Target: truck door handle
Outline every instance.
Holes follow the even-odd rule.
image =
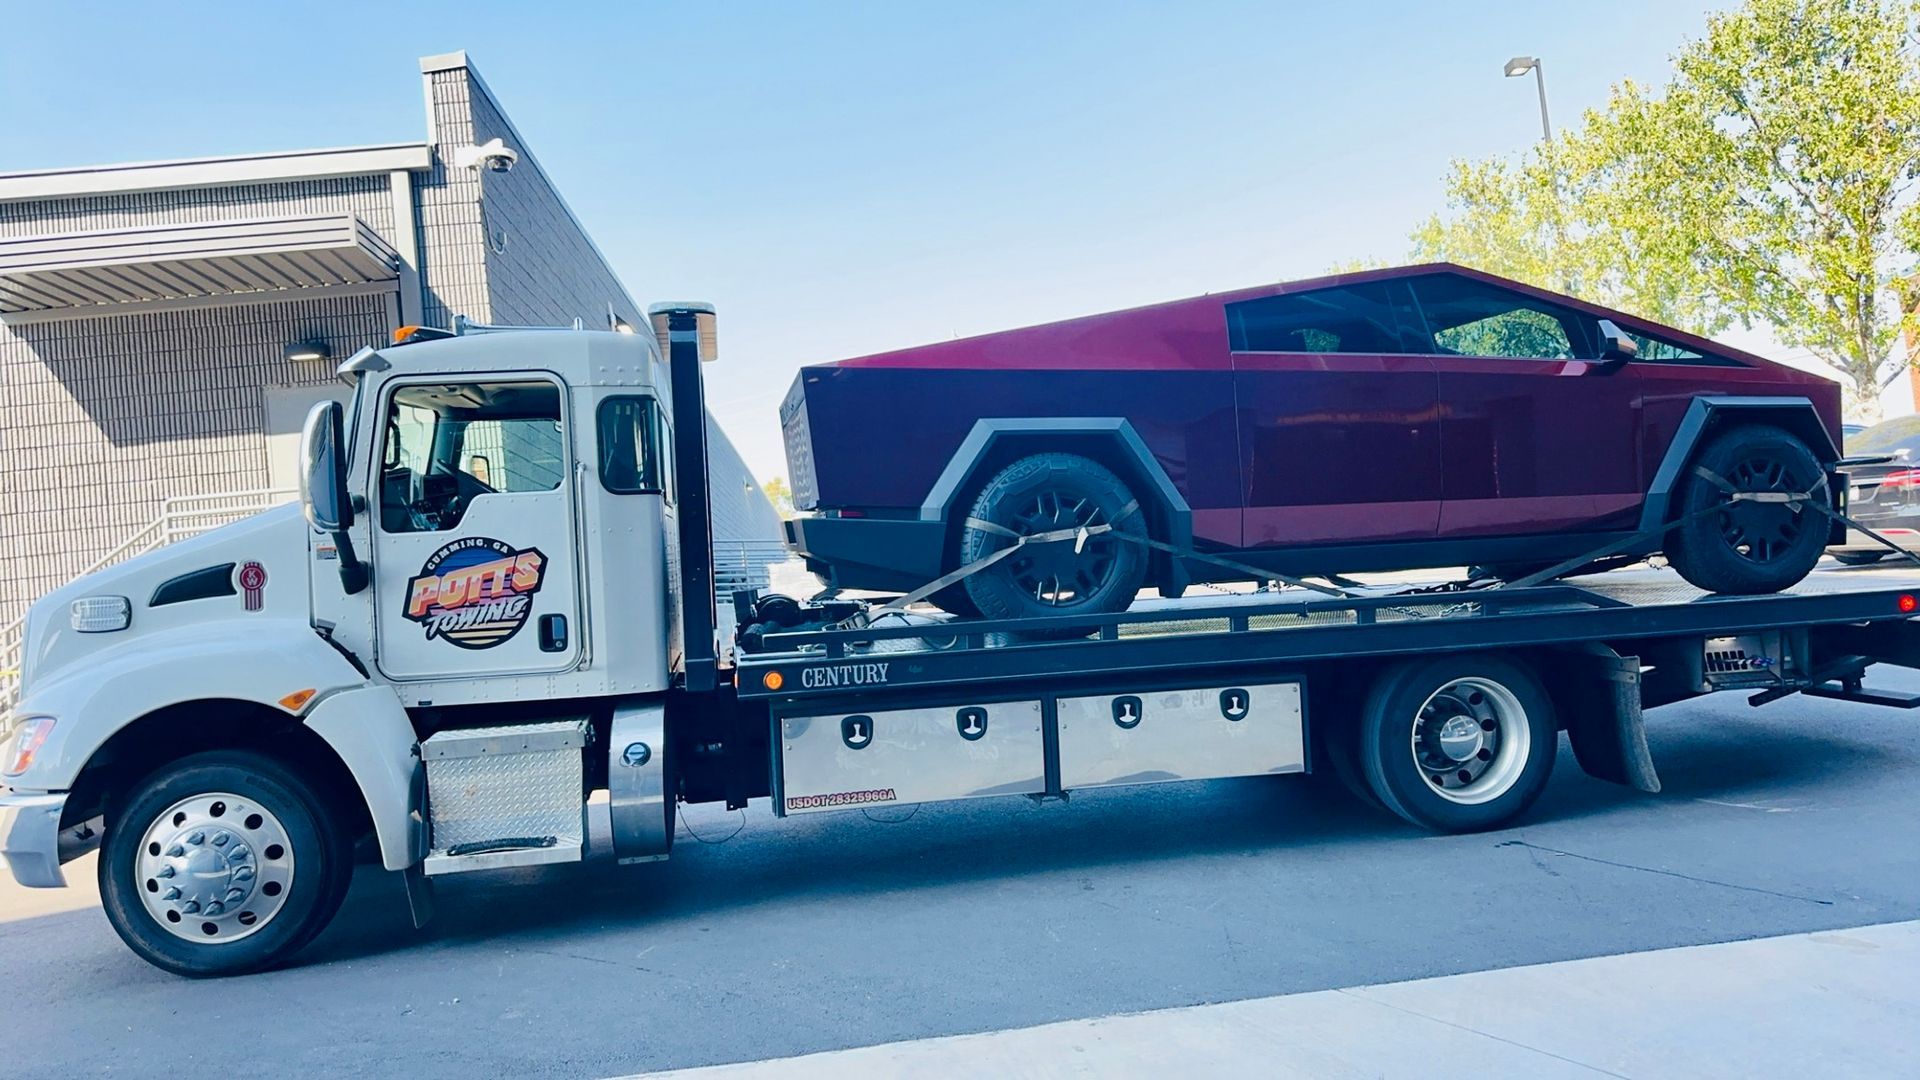
[[[564,652],[568,646],[567,620],[563,614],[548,614],[539,619],[539,648],[545,652]]]

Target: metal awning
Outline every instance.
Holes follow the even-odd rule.
[[[0,315],[35,313],[83,315],[90,309],[158,301],[269,293],[397,280],[399,253],[352,214],[327,214],[143,227],[0,239]]]

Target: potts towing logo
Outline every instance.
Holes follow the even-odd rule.
[[[543,581],[545,556],[536,549],[516,549],[497,539],[471,536],[442,546],[427,559],[420,573],[408,580],[405,618],[423,624],[426,640],[443,639],[465,649],[487,649],[511,639],[530,618],[532,599]]]

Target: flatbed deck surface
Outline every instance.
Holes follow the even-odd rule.
[[[1903,618],[1902,595],[1920,595],[1920,566],[1903,564],[1859,568],[1824,565],[1795,587],[1773,595],[1732,596],[1707,593],[1684,582],[1671,569],[1633,568],[1568,579],[1537,588],[1430,591],[1447,579],[1402,575],[1365,585],[1343,599],[1301,588],[1233,592],[1197,589],[1178,599],[1143,596],[1129,611],[1095,620],[1066,620],[1049,635],[1043,622],[987,622],[922,611],[882,616],[871,627],[770,635],[763,652],[741,658],[739,686],[742,697],[773,697],[841,687],[782,676],[773,687],[766,686],[766,672],[869,659],[889,662],[886,686],[987,681],[1216,664],[1229,665],[1366,655],[1699,634]]]

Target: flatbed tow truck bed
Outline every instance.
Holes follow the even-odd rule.
[[[1758,632],[1901,623],[1915,614],[1920,592],[1920,566],[1910,570],[1822,570],[1778,595],[1733,596],[1704,593],[1665,570],[1621,570],[1542,587],[1411,593],[1407,585],[1378,586],[1372,595],[1347,600],[1300,590],[1144,599],[1126,613],[1095,618],[991,622],[938,618],[853,629],[804,630],[767,636],[762,650],[738,658],[739,696],[784,704],[836,694],[852,684],[807,676],[861,660],[888,660],[887,688],[929,688],[1015,680],[1135,674],[1157,670],[1222,669],[1303,661],[1697,636],[1725,637]],[[1045,633],[1052,627],[1080,630],[1085,636],[1048,640]],[[768,687],[766,675],[778,674],[777,688]]]
[[[1861,678],[1875,662],[1920,668],[1920,630],[1910,620],[1920,602],[1920,569],[1820,570],[1785,593],[1750,596],[1708,595],[1661,569],[1618,570],[1531,588],[1465,589],[1404,584],[1369,586],[1343,598],[1297,589],[1142,600],[1128,612],[1092,618],[998,622],[884,613],[867,624],[763,631],[737,659],[735,682],[743,714],[765,705],[771,758],[770,793],[778,813],[1012,793],[1054,798],[1088,786],[1330,769],[1356,790],[1419,824],[1444,828],[1488,828],[1507,820],[1469,801],[1476,814],[1456,820],[1381,793],[1390,765],[1367,768],[1368,760],[1416,759],[1437,791],[1456,801],[1472,791],[1518,733],[1498,704],[1550,712],[1589,773],[1650,792],[1660,788],[1640,721],[1644,709],[1720,690],[1747,691],[1756,705],[1799,693],[1911,709],[1920,699],[1874,691]],[[1409,756],[1404,714],[1393,729],[1388,711],[1432,716],[1466,715],[1445,752],[1473,753],[1459,770],[1415,719]],[[1424,702],[1397,699],[1391,687],[1403,671],[1441,684]],[[1014,727],[1022,738],[984,749],[991,720]],[[1378,751],[1382,726],[1402,742],[1398,755]]]

